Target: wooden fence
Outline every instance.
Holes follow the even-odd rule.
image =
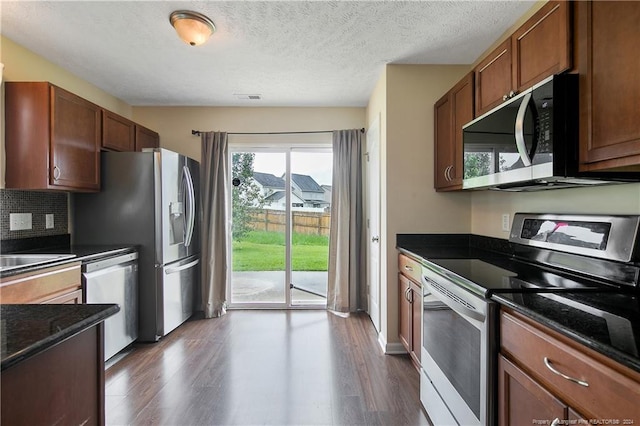
[[[329,236],[330,218],[330,213],[324,212],[310,212],[292,211],[292,221],[293,233],[320,235]],[[250,225],[253,230],[273,232],[285,232],[286,218],[286,214],[284,211],[264,209],[265,210],[257,210],[251,214],[252,218]]]

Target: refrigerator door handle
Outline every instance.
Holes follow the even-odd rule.
[[[180,272],[181,271],[191,268],[199,264],[200,260],[201,259],[196,259],[196,260],[181,266],[173,268],[166,268],[165,270],[165,274],[168,275]]]
[[[190,246],[193,235],[195,223],[195,194],[193,182],[190,171],[187,166],[183,166],[183,179],[186,210],[187,217],[185,223],[185,235],[184,244],[186,248]]]

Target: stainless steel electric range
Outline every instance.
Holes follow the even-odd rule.
[[[421,400],[435,425],[490,425],[496,423],[496,364],[498,347],[497,328],[497,300],[503,304],[533,309],[549,309],[554,316],[579,330],[581,325],[587,327],[585,344],[597,344],[599,338],[623,361],[638,362],[640,307],[637,296],[640,267],[638,248],[640,216],[525,214],[515,214],[508,244],[498,251],[475,247],[457,247],[409,250],[411,254],[420,256],[422,261],[423,307]]]

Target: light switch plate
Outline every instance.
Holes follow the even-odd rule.
[[[32,213],[10,213],[10,231],[27,230],[32,229]]]
[[[54,228],[54,214],[47,214],[45,215],[46,223],[46,229],[50,229]]]

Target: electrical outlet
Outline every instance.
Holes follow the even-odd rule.
[[[32,213],[10,213],[10,231],[27,230],[32,229]]]
[[[46,223],[46,229],[50,229],[54,228],[54,214],[47,214],[45,215]]]
[[[502,231],[510,231],[510,218],[509,214],[502,214]]]

